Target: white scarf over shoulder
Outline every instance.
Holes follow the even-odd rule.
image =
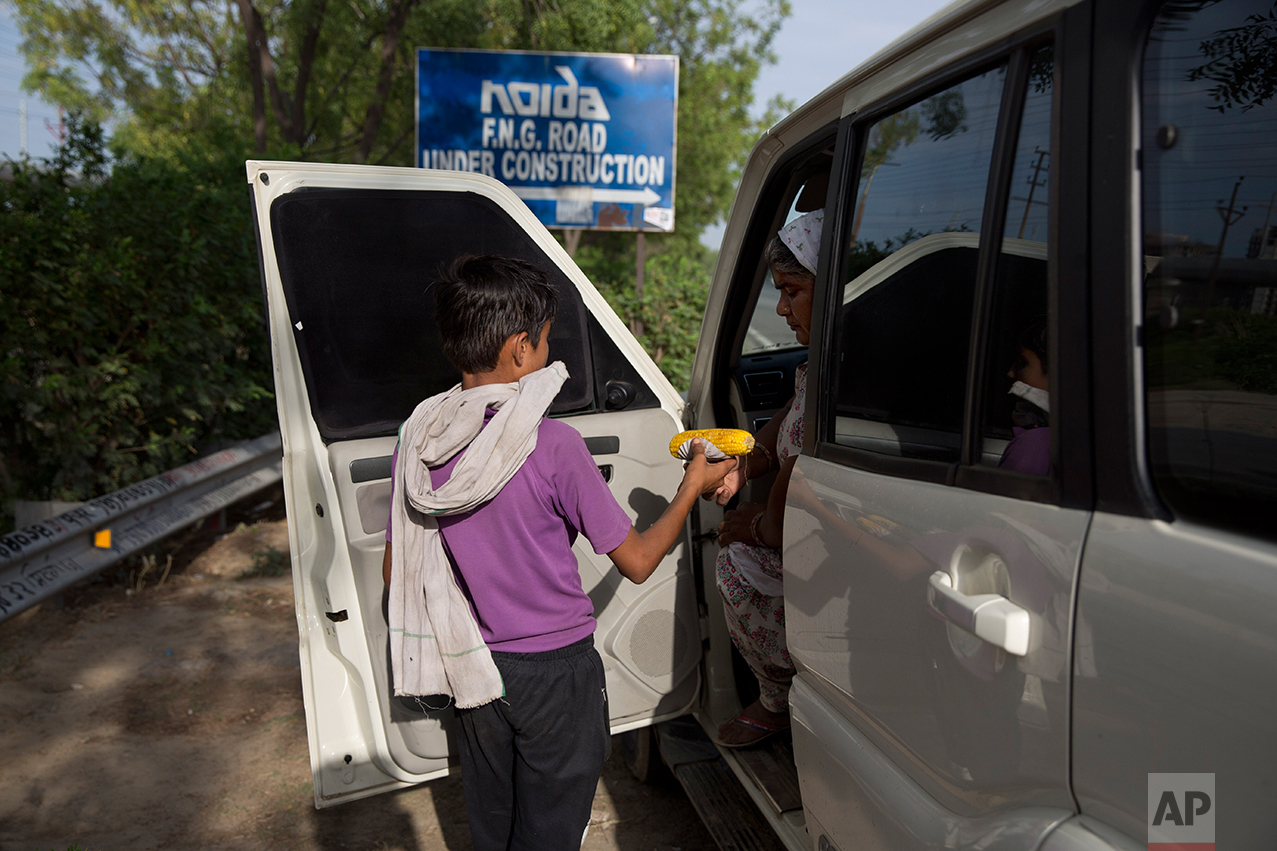
[[[391,509],[392,564],[389,617],[393,680],[396,696],[452,695],[458,708],[478,707],[504,695],[504,686],[466,598],[457,583],[439,533],[436,516],[469,512],[493,498],[521,467],[536,446],[539,423],[568,376],[563,362],[556,362],[513,383],[484,385],[463,391],[460,384],[419,404],[401,429]],[[446,483],[436,491],[432,485],[429,468],[440,465],[468,447]],[[484,428],[486,408],[499,410]]]

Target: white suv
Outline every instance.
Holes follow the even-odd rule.
[[[787,641],[798,671],[791,695],[792,741],[722,755],[785,848],[1117,849],[1164,841],[1214,843],[1214,804],[1154,814],[1167,775],[1192,775],[1219,799],[1218,841],[1232,848],[1265,848],[1277,840],[1277,724],[1277,212],[1277,103],[1273,103],[1277,7],[1269,0],[979,0],[946,8],[767,132],[747,162],[715,273],[686,405],[555,241],[510,191],[476,173],[249,162],[274,351],[310,744],[318,807],[430,779],[452,771],[448,711],[423,713],[390,697],[380,572],[394,431],[416,402],[456,380],[437,348],[424,282],[457,252],[504,252],[549,268],[563,305],[550,342],[573,375],[551,412],[582,432],[619,501],[642,527],[657,516],[680,479],[666,442],[683,427],[759,427],[791,396],[795,366],[809,363],[805,443],[786,513],[783,556]],[[616,733],[691,713],[710,731],[750,701],[748,676],[738,677],[713,576],[719,507],[703,503],[685,540],[643,587],[623,583],[607,561],[578,546],[583,585],[594,602]],[[826,208],[810,346],[799,348],[777,333],[762,247],[787,219]],[[1008,389],[1021,333],[1036,323],[1046,331],[1049,396],[1041,475],[1009,470],[1001,461],[1020,424]]]

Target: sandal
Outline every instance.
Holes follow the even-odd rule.
[[[715,743],[722,747],[729,748],[741,748],[753,746],[776,734],[789,730],[791,725],[787,723],[780,725],[768,723],[748,716],[741,712],[728,723],[737,725],[758,734],[745,741],[731,743],[722,741],[716,736]]]

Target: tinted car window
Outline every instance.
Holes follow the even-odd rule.
[[[393,433],[421,400],[447,389],[461,378],[442,355],[433,316],[433,299],[425,290],[441,268],[461,253],[499,253],[527,260],[544,269],[559,295],[559,312],[550,332],[550,358],[563,361],[571,375],[550,411],[560,413],[594,408],[595,394],[585,308],[575,288],[524,231],[497,206],[470,193],[313,189],[294,192],[277,200],[271,208],[272,229],[286,299],[306,379],[312,411],[322,436],[329,440]]]
[[[863,137],[864,151],[848,243],[849,255],[837,332],[835,440],[840,443],[887,454],[951,461],[959,458],[980,228],[1005,72],[1000,66],[872,123]]]
[[[1239,0],[1225,3],[1168,4],[1151,28],[1144,65],[1142,109],[1145,373],[1148,435],[1152,470],[1163,498],[1175,514],[1277,538],[1273,515],[1277,497],[1277,232],[1277,101],[1274,97],[1273,46],[1277,17],[1271,0]]]
[[[741,354],[748,355],[775,350],[799,347],[793,331],[777,312],[779,293],[773,281],[769,270],[765,275],[763,283],[746,331]]]
[[[741,354],[745,356],[782,349],[795,349],[801,347],[784,318],[777,314],[780,293],[767,269],[745,333]],[[785,217],[787,223],[810,211],[823,206],[829,175],[828,170],[820,173],[796,192]]]
[[[1053,85],[1053,47],[1047,46],[1033,52],[1008,193],[1002,243],[995,280],[982,387],[982,451],[977,463],[1041,476],[1049,471],[1050,441],[1050,366],[1048,352],[1048,247],[1047,212],[1050,192],[1051,124]]]

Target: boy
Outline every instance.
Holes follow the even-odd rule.
[[[567,376],[561,362],[546,366],[557,296],[542,272],[526,262],[495,256],[462,256],[435,286],[436,313],[444,354],[463,374],[461,385],[421,403],[403,427],[393,463],[391,512],[382,572],[390,592],[392,664],[396,694],[453,696],[457,707],[458,741],[467,810],[475,849],[577,850],[582,842],[598,777],[610,751],[604,669],[593,644],[593,604],[583,591],[571,545],[580,532],[599,553],[607,553],[625,578],[643,583],[675,541],[697,496],[716,488],[731,463],[710,464],[698,443],[674,501],[651,528],[639,534],[612,496],[579,434],[568,425],[542,417]]]

